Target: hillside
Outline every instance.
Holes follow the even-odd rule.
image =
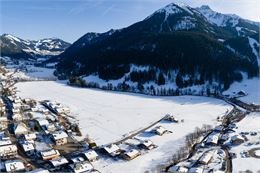
[[[158,10],[143,20],[120,30],[113,30],[103,34],[93,33],[88,33],[77,41],[63,53],[55,58],[59,61],[56,73],[60,78],[67,78],[70,76],[95,76],[102,80],[121,80],[121,84],[126,84],[129,88],[134,81],[133,87],[144,85],[151,88],[150,82],[160,86],[170,83],[174,84],[179,88],[183,88],[190,87],[194,85],[212,85],[219,90],[226,89],[234,81],[238,81],[242,80],[242,72],[247,73],[249,77],[258,76],[259,67],[257,58],[259,57],[258,51],[259,45],[258,37],[259,33],[258,28],[259,24],[251,21],[245,20],[235,15],[226,15],[212,11],[208,6],[203,6],[199,8],[192,8],[183,4],[172,4]],[[133,65],[138,67],[133,71]],[[142,67],[146,67],[144,71]]]

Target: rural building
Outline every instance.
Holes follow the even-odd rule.
[[[14,112],[13,110],[12,120],[18,121],[22,121],[23,119],[23,115],[18,112]]]
[[[45,119],[36,119],[36,122],[38,125],[39,126],[44,130],[46,130],[48,125],[49,125],[49,121]]]
[[[34,141],[37,137],[35,133],[32,133],[28,134],[23,134],[22,136],[25,140],[30,141]]]
[[[27,134],[28,132],[28,127],[23,123],[18,123],[14,125],[14,133],[16,136],[24,134]]]
[[[70,158],[71,163],[76,163],[85,161],[86,160],[82,157],[79,156],[77,157]]]
[[[89,162],[85,161],[83,162],[76,163],[74,164],[70,164],[69,166],[72,171],[72,172],[76,173],[80,173],[92,171],[94,169],[93,167]]]
[[[11,145],[12,143],[10,139],[5,139],[7,140],[0,140],[0,146]]]
[[[168,171],[166,172],[171,173],[178,173],[182,172],[183,173],[188,172],[188,168],[181,166],[175,166],[177,165],[170,167]]]
[[[213,132],[213,133],[210,134],[207,139],[206,142],[207,145],[217,145],[218,143],[219,138],[220,134],[218,133]]]
[[[35,153],[35,148],[33,144],[34,143],[27,142],[29,141],[24,141],[21,145],[22,148],[25,153],[30,156],[31,155]]]
[[[144,140],[146,141],[142,141],[139,145],[140,147],[147,150],[150,150],[157,147],[153,144],[153,142],[149,140]]]
[[[240,135],[235,135],[231,137],[231,140],[232,144],[240,144],[244,142],[244,138]]]
[[[176,118],[172,115],[167,114],[164,119],[165,120],[172,122],[178,123],[179,122],[177,118]]]
[[[5,162],[5,166],[6,172],[17,172],[25,170],[25,167],[22,161],[16,160],[9,160]]]
[[[167,131],[164,127],[160,126],[158,126],[154,128],[150,131],[156,134],[161,136],[167,132]]]
[[[93,150],[89,150],[83,153],[87,160],[91,162],[94,161],[96,161],[98,158],[98,154]]]
[[[55,144],[56,145],[63,145],[67,143],[68,141],[68,136],[66,132],[62,131],[57,131],[51,134],[52,141],[53,140]]]
[[[111,144],[109,145],[108,145],[103,148],[105,151],[107,153],[111,156],[113,157],[118,155],[121,154],[121,149],[115,144]]]
[[[50,150],[41,151],[40,154],[43,160],[49,160],[54,159],[59,157],[60,155],[59,151],[54,149],[50,149]]]
[[[211,153],[207,152],[208,153],[205,153],[200,157],[199,162],[201,164],[207,165],[211,160],[212,158],[213,157]]]
[[[58,169],[62,166],[66,165],[68,162],[69,161],[65,158],[63,157],[60,157],[50,160],[50,164],[55,168],[59,168]]]
[[[123,158],[127,160],[131,160],[141,155],[140,151],[139,151],[135,149],[132,149],[128,151],[123,154]]]
[[[0,130],[4,130],[7,129],[8,125],[8,121],[7,117],[0,117]]]
[[[17,149],[16,145],[7,145],[3,146],[0,146],[0,158],[5,158],[12,157],[17,155]]]

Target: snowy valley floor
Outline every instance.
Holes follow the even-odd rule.
[[[139,134],[136,138],[152,140],[158,147],[158,148],[143,154],[139,157],[129,162],[119,160],[115,161],[111,159],[101,159],[94,163],[95,168],[104,173],[129,173],[142,173],[148,170],[152,170],[156,166],[165,163],[184,143],[184,137],[188,134],[194,131],[195,127],[200,127],[204,124],[215,126],[217,123],[216,118],[223,115],[233,108],[221,100],[205,97],[188,96],[172,97],[158,97],[135,94],[97,90],[93,89],[77,88],[68,86],[62,83],[51,81],[42,81],[40,82],[27,82],[15,84],[18,89],[18,94],[23,98],[29,97],[38,100],[51,100],[59,102],[70,107],[73,115],[77,117],[80,126],[84,135],[88,135],[96,141],[98,145],[114,142],[133,132],[145,127],[158,120],[168,113],[172,114],[179,119],[184,119],[184,123],[174,124],[162,122],[158,124],[173,132],[162,136],[157,136],[146,133]]]

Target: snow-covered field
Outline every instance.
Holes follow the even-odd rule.
[[[260,104],[260,78],[253,78],[251,79],[245,79],[241,82],[234,82],[227,91],[223,92],[223,94],[235,95],[238,92],[242,90],[243,91],[247,93],[247,95],[239,98],[240,100],[245,102],[250,103]]]
[[[233,108],[220,100],[204,97],[189,96],[171,97],[158,97],[135,94],[117,92],[113,92],[91,89],[70,87],[65,84],[52,81],[43,81],[41,82],[28,82],[15,84],[19,91],[17,94],[24,98],[30,97],[39,100],[47,99],[59,102],[70,107],[73,115],[77,116],[81,128],[84,135],[88,135],[96,141],[100,145],[110,143],[121,139],[123,136],[147,126],[163,117],[166,113],[170,113],[174,115],[179,119],[184,119],[184,123],[175,124],[161,122],[160,125],[173,132],[162,136],[150,135],[146,133],[140,134],[137,137],[141,139],[150,139],[159,147],[133,160],[128,162],[124,161],[113,161],[109,159],[101,159],[93,165],[102,172],[125,173],[131,172],[142,173],[157,165],[162,164],[168,160],[183,144],[185,135],[194,131],[195,127],[202,127],[203,124],[216,125],[217,123],[216,118],[222,115]]]
[[[242,153],[244,151],[246,152],[254,148],[260,148],[260,143],[259,145],[260,139],[260,113],[251,113],[238,123],[237,124],[237,128],[238,126],[237,132],[249,132],[249,134],[245,136],[249,139],[248,140],[247,142],[240,145],[232,148],[231,151],[237,154],[237,158],[232,159],[233,165],[233,172],[236,172],[249,170],[253,172],[255,172],[260,171],[260,165],[255,163],[260,163],[260,159],[255,158],[251,157],[247,157],[243,158],[244,157]],[[250,132],[257,132],[257,135],[254,136],[250,135]],[[258,152],[260,151],[259,149]]]

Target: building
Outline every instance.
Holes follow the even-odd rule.
[[[239,144],[243,143],[245,139],[240,135],[238,134],[233,136],[232,135],[231,140],[232,144],[238,145]]]
[[[70,164],[69,166],[72,171],[72,172],[77,173],[89,172],[93,170],[94,169],[92,165],[88,162],[87,161],[83,161],[83,162],[76,163],[74,164]]]
[[[178,123],[180,121],[172,115],[167,114],[164,119],[165,120],[172,122]]]
[[[34,133],[29,133],[31,134],[23,134],[22,136],[25,140],[30,141],[34,141],[37,137],[38,136]]]
[[[123,158],[127,160],[131,160],[141,155],[140,151],[139,151],[135,149],[132,149],[128,151],[123,154]]]
[[[25,169],[25,167],[22,161],[16,160],[9,160],[5,162],[5,166],[6,172],[15,172],[24,171]]]
[[[16,145],[7,145],[3,146],[0,146],[0,158],[6,158],[13,157],[17,155],[17,149]]]
[[[7,129],[8,125],[8,121],[7,117],[0,117],[0,130],[4,130]]]
[[[58,157],[58,158],[53,159],[49,161],[52,166],[57,169],[59,169],[59,168],[64,166],[64,165],[68,164],[68,160],[66,158],[62,157]]]
[[[201,164],[207,165],[211,160],[212,158],[213,157],[211,153],[205,153],[200,157],[199,162]]]
[[[2,146],[11,145],[12,143],[10,139],[8,139],[2,140],[4,139],[0,140],[0,146]]]
[[[41,151],[40,154],[43,160],[49,160],[58,158],[60,155],[59,151],[54,149],[50,149],[50,150]]]
[[[68,136],[66,132],[62,131],[57,131],[51,134],[52,141],[53,140],[55,144],[56,145],[63,145],[67,143],[68,141]]]
[[[140,148],[147,149],[145,150],[150,150],[156,148],[156,144],[155,146],[152,141],[148,140],[144,140],[146,141],[143,141],[139,144]]]
[[[85,161],[86,160],[82,157],[78,156],[79,157],[74,157],[70,158],[70,162],[72,163],[76,163]]]
[[[23,123],[18,123],[14,125],[14,133],[16,136],[26,134],[28,134],[28,130],[27,126]]]
[[[44,130],[46,130],[48,125],[49,125],[49,121],[45,119],[36,119],[36,121],[37,125],[43,129]]]
[[[35,152],[35,148],[33,144],[34,143],[27,142],[29,141],[25,141],[21,144],[20,144],[24,152],[29,156],[34,154]]]
[[[91,162],[98,160],[98,154],[93,150],[89,150],[83,153],[87,160]]]
[[[23,119],[23,117],[19,112],[15,111],[15,113],[13,109],[13,111],[12,120],[18,121],[22,121]]]
[[[121,149],[115,144],[112,144],[108,145],[103,148],[107,154],[108,153],[110,156],[114,157],[121,154]]]
[[[214,133],[212,133],[207,137],[206,144],[209,145],[217,145],[218,143],[218,139],[219,141],[220,134],[218,133],[212,132]]]
[[[160,126],[158,126],[154,128],[151,130],[151,132],[161,136],[167,132],[167,131],[164,127]]]

